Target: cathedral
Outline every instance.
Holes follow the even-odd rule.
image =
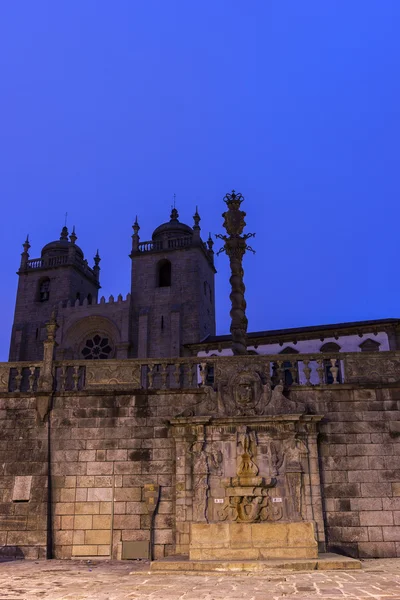
[[[400,557],[400,320],[393,318],[248,333],[242,261],[250,234],[244,234],[243,196],[234,192],[225,196],[223,248],[230,261],[231,334],[216,335],[213,240],[203,241],[197,208],[191,226],[181,223],[174,207],[169,220],[156,228],[148,241],[140,241],[138,220],[133,224],[131,292],[124,296],[100,298],[100,257],[97,252],[91,267],[77,243],[75,230],[62,229],[60,239],[44,245],[39,258],[31,258],[29,239],[23,244],[9,360],[0,364],[0,556],[26,559],[69,558],[150,559],[152,571],[258,571],[281,565],[294,569],[300,558],[304,569],[361,569],[360,558]]]
[[[66,227],[62,229],[60,239],[46,244],[42,249],[40,258],[29,258],[29,240],[24,243],[18,275],[19,279],[9,357],[10,361],[42,360],[47,323],[53,310],[56,310],[58,324],[56,358],[77,360],[143,358],[163,358],[195,355],[204,356],[222,356],[232,354],[230,335],[215,336],[215,275],[213,241],[210,236],[206,242],[201,239],[200,218],[196,208],[192,227],[180,222],[178,211],[173,207],[169,221],[155,228],[150,241],[140,241],[138,221],[133,224],[131,259],[131,291],[125,296],[99,298],[100,280],[100,257],[97,252],[91,268],[78,245],[74,229],[70,235]],[[400,344],[400,320],[396,319],[378,320],[248,333],[248,350],[253,354],[295,354],[301,352],[370,352],[397,350]]]
[[[97,252],[91,268],[77,244],[75,230],[70,235],[66,227],[62,229],[60,239],[44,245],[40,258],[29,259],[29,240],[24,243],[19,272],[19,279],[10,351],[10,361],[41,360],[46,323],[55,308],[59,326],[57,337],[57,359],[93,359],[165,357],[175,357],[183,355],[187,345],[199,342],[208,336],[215,334],[215,316],[213,243],[210,238],[206,244],[200,236],[200,215],[195,211],[193,228],[180,222],[178,212],[174,207],[169,221],[155,228],[150,241],[141,242],[139,236],[140,227],[137,221],[133,225],[131,260],[131,289],[125,298],[120,295],[116,298],[99,298],[100,280],[100,258]]]

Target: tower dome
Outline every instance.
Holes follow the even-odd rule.
[[[74,228],[69,238],[68,237],[69,233],[67,228],[68,227],[64,226],[61,232],[60,239],[51,242],[47,244],[42,248],[41,255],[42,259],[46,258],[63,256],[68,255],[69,249],[71,245],[74,245],[75,252],[79,257],[83,259],[83,252],[80,247],[75,244],[76,237]]]
[[[185,237],[193,236],[193,229],[189,226],[183,223],[178,220],[179,215],[177,209],[173,208],[171,212],[170,221],[162,224],[155,229],[152,235],[152,240],[155,241],[161,240],[165,234],[168,238]]]

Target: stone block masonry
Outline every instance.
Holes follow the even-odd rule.
[[[175,446],[169,421],[181,414],[194,414],[205,395],[199,387],[191,390],[113,391],[105,389],[55,392],[48,420],[40,421],[36,408],[41,393],[4,392],[0,400],[0,555],[38,559],[51,555],[56,558],[107,557],[120,558],[123,542],[150,540],[150,519],[144,499],[144,484],[158,484],[161,488],[160,502],[154,524],[154,557],[159,558],[177,553],[176,519],[182,508],[176,505],[176,465]],[[286,393],[291,401],[305,405],[308,413],[325,415],[319,426],[319,448],[322,504],[328,550],[341,552],[356,557],[400,557],[400,409],[400,387],[394,383],[383,385],[296,386]],[[181,538],[182,548],[189,543],[189,523],[182,525]]]

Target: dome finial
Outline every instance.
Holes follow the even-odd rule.
[[[75,231],[75,226],[73,226],[73,228],[72,232],[70,236],[70,240],[72,244],[76,244],[75,243],[77,239],[77,237]]]
[[[60,237],[60,240],[63,240],[68,241],[68,230],[67,226],[64,225],[64,227],[62,229]]]
[[[25,241],[23,245],[24,251],[26,253],[28,252],[31,246],[30,245],[29,239],[29,235],[28,233]]]
[[[193,215],[194,223],[193,229],[198,230],[200,230],[200,228],[199,224],[201,219],[199,214],[198,212],[198,208],[196,205],[196,210],[194,216]]]
[[[133,225],[132,228],[134,232],[134,235],[138,235],[138,233],[140,229],[139,222],[138,224],[138,219],[137,214]]]
[[[174,206],[171,211],[170,219],[176,221],[178,221],[179,214],[178,211],[175,206]]]

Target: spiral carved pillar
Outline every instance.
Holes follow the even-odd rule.
[[[234,355],[240,355],[247,354],[247,331],[248,321],[246,315],[245,286],[243,279],[244,273],[242,263],[246,250],[254,251],[247,245],[246,240],[256,234],[242,234],[246,224],[244,220],[246,213],[240,209],[241,204],[244,200],[243,196],[232,191],[232,193],[225,196],[224,201],[226,202],[228,209],[222,216],[224,217],[224,226],[229,236],[218,234],[217,238],[221,239],[225,242],[219,253],[224,252],[228,255],[230,263],[231,275],[230,279],[231,289],[230,297],[231,303],[231,309],[230,313],[231,319],[232,349]]]

